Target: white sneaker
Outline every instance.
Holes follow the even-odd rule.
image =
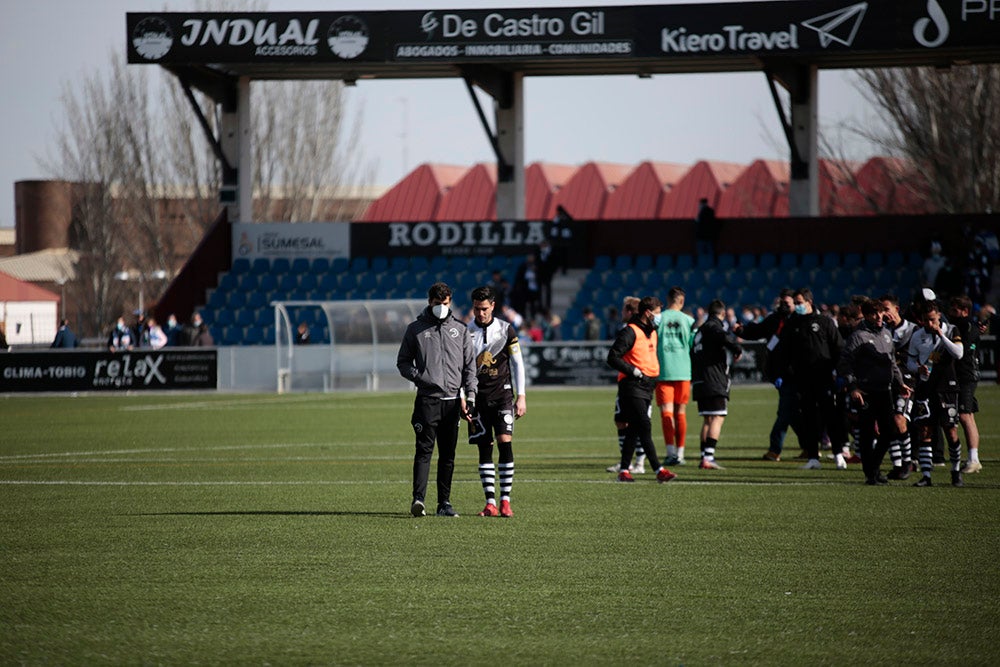
[[[968,461],[964,467],[961,470],[962,473],[976,473],[980,472],[983,468],[982,464],[978,461]]]
[[[804,470],[816,470],[821,469],[821,465],[819,459],[809,459],[807,463],[800,468]]]
[[[645,474],[646,470],[644,465],[646,457],[645,455],[641,455],[636,457],[636,461],[633,465],[629,467],[629,471],[635,474]]]
[[[606,468],[606,472],[610,472],[617,473],[621,471],[620,463],[617,463],[613,465]]]
[[[838,453],[835,457],[836,461],[836,470],[847,470],[847,464],[844,456],[842,453]]]

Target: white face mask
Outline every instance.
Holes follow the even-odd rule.
[[[441,320],[447,318],[450,312],[449,306],[444,304],[436,304],[431,309],[432,314],[437,318]]]

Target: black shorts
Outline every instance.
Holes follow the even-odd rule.
[[[703,398],[697,400],[698,413],[703,416],[710,415],[727,416],[728,399],[722,395]]]
[[[958,399],[959,395],[956,391],[935,393],[918,395],[913,401],[912,422],[932,425],[937,424],[946,428],[956,426],[958,422]]]
[[[959,384],[958,401],[958,412],[961,414],[973,414],[979,411],[978,401],[975,394],[978,383],[973,382]]]
[[[468,443],[474,445],[487,445],[492,443],[494,435],[498,436],[503,435],[513,436],[515,417],[513,398],[505,402],[483,405],[478,407],[478,414],[469,425],[469,432]]]

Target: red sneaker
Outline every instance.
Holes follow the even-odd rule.
[[[499,512],[501,517],[509,518],[513,516],[513,513],[510,504],[510,500],[501,500],[500,508]]]
[[[496,517],[500,515],[498,508],[495,504],[490,503],[485,506],[485,509],[478,513],[478,516],[485,517]]]
[[[618,475],[618,482],[633,482],[635,481],[630,472],[626,470],[621,470]]]
[[[723,467],[717,463],[713,461],[709,461],[705,459],[702,459],[699,465],[699,468],[702,469],[723,470]]]
[[[657,473],[656,478],[659,484],[665,483],[674,479],[678,476],[666,468],[661,467]]]

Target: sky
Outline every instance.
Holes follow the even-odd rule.
[[[525,81],[525,164],[538,161],[575,165],[596,161],[637,165],[645,160],[690,164],[705,159],[748,164],[758,158],[787,159],[787,150],[765,76],[759,73],[658,75],[646,80],[633,76],[597,77],[528,77]],[[78,87],[83,78],[108,69],[113,58],[125,59],[125,14],[130,11],[194,11],[197,0],[99,0],[8,0],[0,9],[0,148],[0,227],[14,227],[14,182],[50,178],[37,158],[53,155],[54,136],[63,114],[62,97],[65,86]],[[392,186],[418,165],[429,162],[469,166],[494,160],[490,145],[462,79],[361,81],[349,91],[348,108],[360,114],[364,159],[375,166],[374,185]],[[450,2],[387,0],[274,0],[264,3],[268,11],[319,11],[584,6],[613,6],[645,4],[639,0],[572,1],[560,0],[455,0]],[[853,74],[848,70],[823,70],[819,76],[819,122],[823,131],[845,121],[862,122],[871,118],[870,106],[855,87]],[[858,140],[847,139],[843,149],[851,159],[864,160],[877,151]]]

